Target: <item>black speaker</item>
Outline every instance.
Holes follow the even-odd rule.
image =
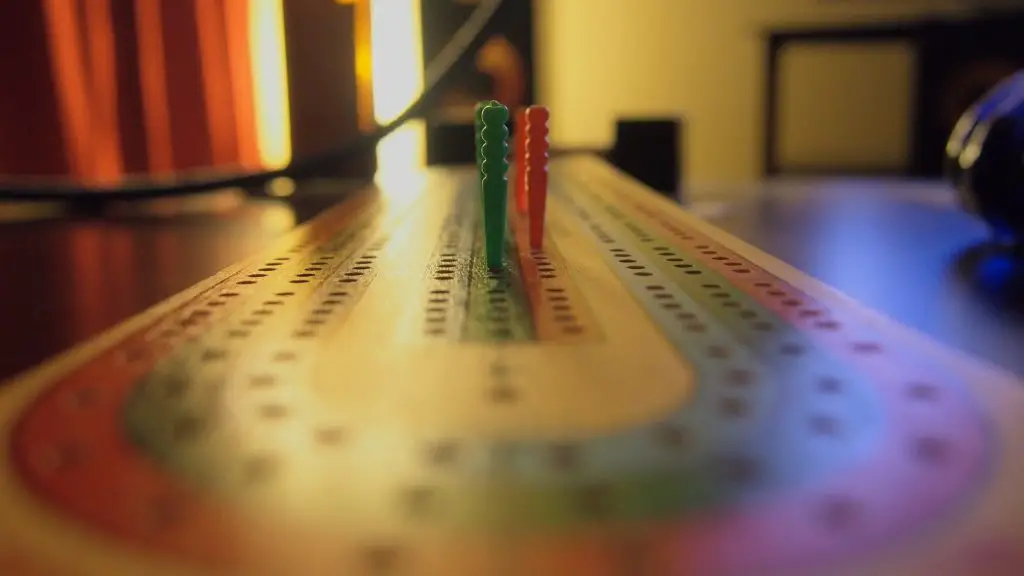
[[[682,198],[682,179],[683,171],[681,164],[684,121],[677,118],[650,118],[648,119],[621,119],[617,121],[615,143],[608,156],[609,161],[623,171],[655,190],[676,198]]]

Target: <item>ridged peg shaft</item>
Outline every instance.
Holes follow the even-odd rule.
[[[481,114],[483,123],[482,134],[483,145],[481,150],[482,168],[483,211],[486,260],[489,269],[502,269],[507,211],[508,129],[506,125],[509,115],[508,108],[498,102],[484,108]]]
[[[531,106],[525,111],[527,125],[526,136],[526,183],[528,195],[529,229],[530,247],[534,250],[541,250],[543,246],[545,214],[548,183],[548,159],[549,155],[548,126],[550,115],[548,108],[541,106]]]

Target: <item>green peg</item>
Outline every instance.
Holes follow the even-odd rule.
[[[476,104],[474,108],[475,128],[475,152],[476,162],[481,181],[482,183],[482,163],[483,159],[481,154],[481,150],[483,145],[482,134],[483,125],[482,112],[488,106],[500,103],[495,100],[490,100],[486,101],[481,101]]]
[[[482,135],[483,124],[482,113],[485,107],[491,104],[489,101],[480,101],[474,106],[475,129],[475,155],[478,172],[481,174],[480,178],[482,179],[482,162],[481,149],[483,144]]]
[[[508,108],[498,102],[493,102],[484,108],[481,114],[483,125],[481,132],[483,143],[481,150],[482,162],[482,193],[486,258],[488,267],[492,269],[502,269],[507,206],[508,134],[507,123],[509,116]]]

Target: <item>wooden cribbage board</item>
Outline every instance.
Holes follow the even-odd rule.
[[[927,340],[690,215],[592,157],[553,160],[545,249],[536,253],[524,248],[522,223],[512,214],[505,271],[490,273],[484,267],[478,188],[471,170],[433,171],[397,184],[370,188],[283,239],[274,249],[221,273],[4,386],[0,401],[4,451],[0,471],[0,574],[9,575],[301,574],[602,576],[703,574],[1014,574],[1024,560],[1024,391],[1016,378]]]

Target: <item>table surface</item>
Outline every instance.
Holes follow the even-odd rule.
[[[690,208],[707,220],[869,306],[940,341],[990,361],[1017,374],[1024,374],[1024,355],[1019,353],[1024,337],[1024,269],[989,243],[985,225],[959,210],[950,191],[935,183],[886,180],[775,180],[755,186],[690,192],[701,199]],[[172,217],[70,218],[0,223],[0,257],[8,269],[0,288],[0,379],[7,379],[155,304],[234,263],[261,250],[290,229],[344,198],[352,186],[327,181],[303,183],[289,199],[254,199],[228,211]]]

